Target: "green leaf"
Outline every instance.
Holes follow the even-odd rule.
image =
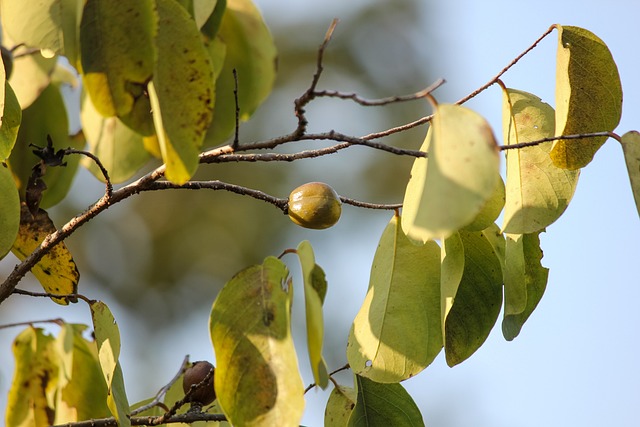
[[[130,427],[130,413],[129,406],[125,390],[123,377],[119,362],[120,346],[120,336],[118,327],[114,318],[107,305],[100,301],[95,301],[90,304],[100,366],[109,392],[107,400],[107,404],[112,414],[116,419],[121,427]]]
[[[542,254],[540,250],[539,232],[525,235],[506,235],[506,269],[504,273],[505,303],[504,318],[502,324],[503,335],[508,340],[513,340],[519,333],[523,325],[540,301],[546,288],[549,270],[541,265]]]
[[[463,243],[460,237],[459,233],[455,233],[442,241],[441,256],[441,278],[440,282],[441,294],[441,324],[443,340],[446,332],[445,328],[447,317],[453,305],[460,284],[463,276],[465,265],[465,256]]]
[[[64,242],[60,242],[41,258],[41,260],[30,270],[39,281],[45,292],[60,295],[76,294],[80,274],[71,255]],[[44,240],[50,234],[56,231],[56,227],[50,219],[46,211],[40,209],[33,217],[24,203],[21,207],[21,218],[19,230],[11,251],[22,261],[34,251]],[[53,298],[51,299],[61,305],[69,304],[69,299]],[[76,301],[72,297],[71,301]]]
[[[55,354],[53,337],[44,333],[43,329],[30,327],[17,336],[13,343],[13,350],[15,365],[13,380],[8,397],[5,422],[7,427],[32,427],[49,426],[54,424],[54,413],[53,402],[49,402],[48,395],[56,390],[58,367]]]
[[[333,389],[328,399],[325,410],[324,425],[326,427],[347,427],[351,415],[355,406],[357,395],[355,389],[349,387],[339,386]]]
[[[0,260],[8,253],[17,237],[20,223],[20,202],[18,192],[11,172],[4,164],[0,163]]]
[[[506,200],[503,229],[506,233],[519,234],[533,233],[542,230],[557,220],[566,209],[575,192],[580,171],[562,169],[554,165],[549,155],[554,142],[546,142],[539,145],[517,149],[506,150],[507,173]],[[505,145],[510,145],[534,141],[553,136],[555,123],[554,109],[532,94],[512,89],[506,89],[503,93],[503,128]]]
[[[16,141],[22,117],[22,110],[14,92],[8,82],[5,82],[4,104],[2,107],[2,116],[0,119],[0,161],[6,160],[9,156],[13,148]]]
[[[63,100],[58,87],[50,85],[31,106],[23,111],[21,124],[15,145],[9,158],[9,165],[18,183],[21,197],[24,201],[26,187],[33,167],[42,160],[32,152],[33,148],[28,145],[33,144],[42,147],[47,145],[47,135],[49,134],[53,142],[53,146],[56,151],[70,147],[80,149],[84,147],[84,141],[80,138],[69,138],[68,133],[68,120]],[[40,206],[45,209],[59,203],[67,194],[74,178],[80,158],[78,155],[65,157],[66,166],[48,167],[43,179],[46,185]]]
[[[302,416],[304,407],[303,388],[292,338],[290,313],[293,289],[285,265],[275,257],[267,257],[263,264],[250,267],[240,272],[225,285],[214,302],[210,318],[211,337],[216,356],[215,386],[218,402],[231,424],[249,426],[277,425],[282,426],[297,426]]]
[[[109,0],[86,0],[80,27],[81,62],[85,87],[98,111],[105,116],[123,116],[131,112],[137,102],[147,102],[144,95],[146,84],[152,76],[155,57],[155,53],[153,41],[157,27],[156,17],[154,11],[155,6],[153,0],[123,0],[116,2]]]
[[[432,122],[431,135],[428,133],[421,150],[428,151],[429,159],[419,158],[414,161],[409,183],[404,196],[403,230],[414,241],[423,243],[430,239],[445,238],[462,227],[471,223],[494,192],[499,175],[499,159],[497,146],[491,129],[486,120],[476,113],[462,106],[447,104],[439,104],[436,109]]]
[[[167,166],[166,175],[169,180],[178,183],[184,183],[194,174],[199,162],[199,155],[207,129],[211,123],[215,94],[213,65],[197,26],[186,10],[173,0],[158,0],[157,11],[161,23],[155,40],[158,56],[154,70],[153,83],[150,87],[150,92],[154,123],[159,140],[163,159]]]
[[[238,101],[241,120],[247,120],[271,92],[275,80],[276,64],[276,50],[273,39],[258,10],[251,0],[228,0],[217,35],[226,43],[226,55],[223,68],[216,82],[216,102],[213,122],[207,133],[207,145],[216,145],[224,141],[233,132],[235,124],[234,78],[233,70],[237,70],[238,82]]]
[[[218,0],[215,5],[215,8],[206,21],[201,27],[201,31],[207,38],[212,39],[217,35],[223,16],[226,10],[227,0]]]
[[[80,116],[85,137],[89,145],[90,152],[97,156],[109,173],[112,183],[118,183],[127,180],[149,160],[151,156],[145,148],[142,136],[124,124],[116,117],[106,118],[98,113],[91,101],[90,97],[85,95],[82,100]],[[105,181],[101,171],[91,159],[83,159],[83,163],[98,179]]]
[[[602,40],[587,30],[578,27],[555,25],[558,32],[558,42],[556,76],[556,135],[584,134],[594,132],[612,131],[618,125],[622,111],[622,89],[617,67],[608,48]],[[555,165],[565,169],[576,169],[586,166],[608,137],[593,137],[588,139],[568,140],[559,140],[554,142],[550,155]]]
[[[349,427],[357,427],[364,426],[368,427],[409,426],[424,426],[424,422],[419,409],[411,397],[399,383],[381,384],[355,374],[355,380],[357,387],[357,400],[348,424]]]
[[[75,66],[78,58],[78,27],[82,13],[83,2],[79,0],[24,0],[20,1],[2,0],[2,24],[13,39],[21,42],[30,47],[35,47],[49,50],[56,54],[65,55],[71,64]]]
[[[84,420],[104,418],[111,415],[106,403],[108,391],[99,364],[96,343],[85,339],[82,335],[87,326],[78,324],[65,324],[61,326],[61,331],[56,340],[57,353],[60,357],[59,391],[56,395],[56,419],[55,424],[59,424]]]
[[[501,176],[498,176],[496,186],[491,195],[473,221],[468,225],[462,228],[469,231],[481,231],[491,226],[501,213],[505,205],[505,185]]]
[[[440,316],[440,248],[432,240],[421,246],[414,245],[402,232],[399,218],[394,216],[383,233],[374,258],[367,295],[353,323],[348,341],[347,358],[353,372],[378,382],[385,383],[398,382],[416,375],[431,363],[443,346]]]
[[[326,293],[327,285],[324,272],[320,266],[316,264],[313,249],[309,241],[305,240],[298,245],[297,252],[301,265],[304,284],[305,305],[307,334],[307,343],[310,361],[315,383],[323,389],[327,387],[329,379],[327,367],[322,355],[323,336],[324,332],[323,317],[322,307]]]
[[[458,233],[464,248],[464,270],[445,322],[445,350],[447,365],[452,366],[457,365],[468,358],[484,343],[497,319],[501,308],[502,300],[502,274],[500,262],[487,238],[480,232],[470,232],[462,230]]]
[[[622,136],[621,143],[627,168],[636,205],[639,214],[640,216],[640,133],[636,131],[631,131],[626,133]]]

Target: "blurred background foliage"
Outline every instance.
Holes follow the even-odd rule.
[[[130,308],[139,322],[153,328],[178,322],[185,311],[211,305],[211,289],[217,290],[237,272],[271,254],[280,255],[288,241],[305,238],[302,231],[273,206],[250,198],[222,192],[180,190],[137,195],[96,218],[67,241],[81,271],[80,291],[90,295],[95,286],[107,292],[119,303]],[[375,98],[416,92],[432,82],[410,31],[417,26],[417,1],[404,0],[392,2],[374,1],[343,16],[325,55],[324,72],[318,88],[354,92],[364,97]],[[307,181],[326,181],[340,194],[365,201],[398,203],[402,198],[412,159],[360,147],[354,147],[331,156],[288,163],[230,163],[201,165],[194,180],[214,179],[258,189],[279,197],[286,197],[293,188]],[[305,21],[267,21],[279,50],[277,80],[273,93],[249,122],[240,125],[240,142],[253,142],[282,135],[294,130],[293,100],[306,90],[316,67],[317,51],[331,20],[308,14]],[[319,99],[308,106],[309,132],[337,131],[356,136],[379,131],[417,119],[430,112],[425,101],[382,107],[362,107],[349,101],[334,99]],[[59,225],[99,196],[102,187],[95,179],[83,171],[69,199],[52,213]],[[382,142],[401,147],[418,148],[426,129],[421,128],[387,138]],[[280,149],[283,153],[330,145],[328,141],[293,143]],[[366,221],[366,212],[356,208],[347,208],[347,215]],[[321,232],[313,238],[323,238]]]

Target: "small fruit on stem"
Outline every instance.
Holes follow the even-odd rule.
[[[183,378],[183,389],[185,394],[194,386],[202,382],[206,378],[210,371],[213,371],[209,377],[206,383],[194,390],[190,397],[189,401],[201,405],[207,405],[213,402],[216,397],[214,386],[214,377],[215,369],[213,365],[206,361],[196,361],[185,372]]]
[[[290,195],[288,201],[288,215],[293,222],[305,228],[318,229],[325,229],[330,227],[337,223],[341,215],[341,201],[339,196],[329,185],[319,182],[312,182],[300,186],[293,190]]]

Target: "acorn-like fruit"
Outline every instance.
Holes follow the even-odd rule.
[[[340,198],[333,188],[324,183],[318,182],[311,182],[300,186],[293,190],[290,195],[288,201],[288,215],[293,222],[303,227],[313,229],[325,229],[330,227],[337,223],[341,215],[341,202]]]
[[[213,365],[206,361],[196,361],[185,372],[183,378],[183,389],[185,394],[190,390],[192,385],[197,385],[205,379],[211,370],[214,371],[206,383],[194,391],[190,396],[190,402],[199,404],[204,406],[213,402],[216,398],[216,394],[214,386],[214,377],[215,369]]]

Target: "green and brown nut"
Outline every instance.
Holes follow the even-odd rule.
[[[207,405],[213,402],[216,398],[216,394],[214,386],[214,377],[215,369],[213,365],[206,361],[195,361],[185,372],[183,378],[183,388],[185,395],[191,388],[191,387],[200,383],[206,378],[210,371],[214,371],[209,377],[206,383],[194,390],[190,397],[189,401],[195,403],[202,405]]]
[[[291,192],[288,201],[288,215],[293,222],[303,227],[313,229],[325,229],[330,227],[337,223],[341,215],[341,202],[340,198],[333,188],[324,183],[318,182],[311,182],[298,187]]]

